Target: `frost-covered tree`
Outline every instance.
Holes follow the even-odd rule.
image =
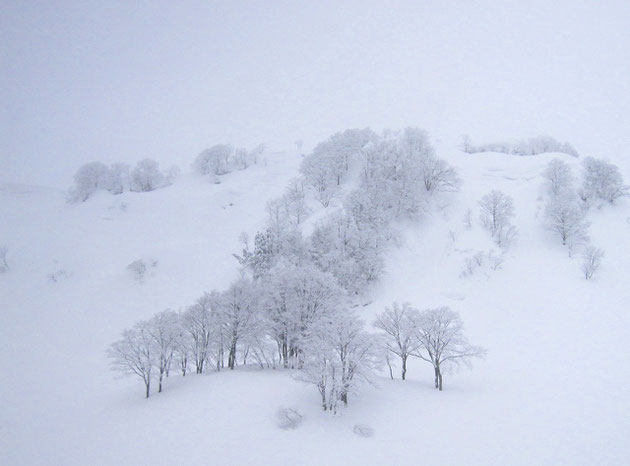
[[[229,172],[229,160],[235,150],[231,146],[223,144],[218,144],[201,152],[194,161],[193,166],[197,172],[203,175],[213,174],[216,175],[221,175]]]
[[[306,357],[300,372],[300,379],[317,387],[321,397],[323,409],[336,413],[340,402],[347,406],[349,395],[355,392],[359,383],[372,381],[375,371],[380,367],[382,359],[379,353],[379,344],[377,339],[364,331],[362,322],[350,311],[343,309],[339,309],[331,317],[319,323],[307,343]]]
[[[222,323],[226,340],[226,347],[228,351],[228,368],[235,369],[238,346],[243,340],[250,337],[261,329],[261,322],[259,308],[259,293],[256,285],[252,282],[243,278],[231,284],[229,288],[221,294],[219,305],[220,318]]]
[[[510,220],[514,213],[513,201],[511,197],[498,190],[493,190],[483,197],[479,203],[481,210],[480,219],[485,228],[489,230],[493,237],[506,228],[510,224]]]
[[[130,189],[130,169],[129,165],[122,163],[115,163],[110,166],[109,173],[109,177],[110,175],[108,190],[113,194],[120,194]]]
[[[340,285],[351,294],[358,295],[371,283],[376,282],[382,275],[384,268],[384,259],[383,259],[385,235],[373,228],[375,225],[360,224],[355,216],[350,214],[334,214],[318,224],[312,234],[310,248],[311,256],[320,269],[331,274],[336,277]]]
[[[628,195],[630,187],[624,184],[624,180],[617,166],[604,160],[587,157],[583,163],[583,183],[580,194],[584,201],[589,201],[599,198],[613,204],[620,198]]]
[[[306,262],[298,266],[285,262],[279,262],[269,273],[262,284],[263,294],[263,307],[267,330],[270,336],[276,342],[280,359],[284,367],[299,367],[303,360],[304,354],[304,345],[309,339],[315,325],[332,314],[343,299],[343,293],[332,276],[317,269],[313,264]]]
[[[304,159],[301,168],[301,172],[304,176],[308,184],[315,190],[318,200],[324,207],[328,207],[333,198],[338,195],[338,188],[336,184],[336,177],[335,172],[328,159],[324,157],[314,157],[310,156]]]
[[[109,190],[111,186],[111,173],[109,168],[101,162],[91,162],[85,164],[80,167],[74,177],[75,186],[70,192],[70,201],[75,202],[84,202],[93,194],[99,190]]]
[[[385,333],[385,343],[387,351],[392,353],[401,358],[401,378],[405,381],[407,369],[407,359],[419,348],[419,343],[415,337],[415,326],[419,319],[419,311],[411,306],[409,303],[404,303],[401,307],[397,302],[393,302],[392,308],[386,308],[384,312],[378,315],[374,323],[375,327],[381,330]]]
[[[155,361],[157,371],[158,385],[158,392],[162,392],[163,376],[169,376],[170,369],[173,356],[176,350],[179,322],[177,312],[167,310],[157,314],[147,322],[147,330],[151,338],[154,349]]]
[[[188,369],[188,365],[191,354],[191,350],[193,346],[192,337],[190,332],[188,332],[184,326],[184,313],[181,311],[177,313],[177,324],[175,333],[174,356],[178,364],[182,374],[182,376],[186,376]]]
[[[585,250],[583,254],[583,261],[581,269],[584,274],[585,279],[591,279],[596,271],[598,270],[601,265],[602,258],[604,257],[604,252],[602,249],[592,246],[588,246]]]
[[[137,164],[131,172],[130,177],[131,191],[147,192],[164,186],[166,181],[165,176],[159,171],[159,165],[155,160],[149,159],[144,159]]]
[[[543,173],[544,178],[548,181],[550,191],[554,195],[558,195],[562,192],[570,189],[573,182],[573,177],[570,166],[567,163],[560,159],[557,158],[550,161]]]
[[[306,203],[304,181],[302,178],[295,178],[290,181],[287,189],[281,200],[288,218],[292,224],[299,225],[304,218],[309,214],[309,209]]]
[[[143,381],[145,386],[145,396],[147,399],[150,395],[150,387],[153,376],[153,369],[156,364],[156,356],[155,347],[149,329],[149,324],[145,321],[140,321],[134,325],[132,329],[125,330],[122,334],[122,338],[111,345],[107,353],[108,356],[111,360],[111,369],[127,374],[139,376]]]
[[[545,217],[547,228],[559,235],[563,245],[569,244],[573,245],[577,243],[586,241],[588,237],[587,232],[589,224],[585,219],[585,213],[580,205],[576,194],[570,191],[559,191],[557,195],[552,196],[548,201],[545,210]]]
[[[441,391],[443,387],[443,372],[453,366],[465,365],[470,366],[472,358],[485,358],[486,350],[480,347],[470,345],[463,334],[463,323],[459,314],[446,307],[434,309],[429,309],[422,312],[415,327],[415,337],[420,346],[413,355],[433,365],[435,377],[435,388]]]
[[[220,322],[217,314],[218,310],[217,297],[217,293],[204,293],[195,304],[187,308],[182,315],[180,321],[184,331],[189,335],[190,353],[195,363],[196,373],[202,373],[205,364],[209,359],[213,341],[220,340]]]

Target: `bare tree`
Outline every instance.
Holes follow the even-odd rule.
[[[584,241],[587,237],[587,232],[589,224],[584,218],[584,212],[578,202],[577,196],[570,192],[564,191],[552,196],[547,203],[545,211],[545,216],[547,228],[560,236],[563,246],[568,243],[572,245],[579,241]]]
[[[511,197],[498,190],[493,190],[483,197],[479,203],[481,210],[480,218],[482,223],[491,233],[493,237],[510,223],[510,219],[514,214],[513,202]]]
[[[155,361],[158,372],[158,392],[162,392],[162,386],[164,375],[168,377],[172,360],[176,349],[178,334],[178,317],[176,312],[167,310],[159,313],[147,322],[147,329],[152,340],[155,350]]]
[[[419,311],[411,306],[409,303],[403,303],[402,307],[396,302],[394,302],[391,309],[387,307],[384,312],[378,315],[373,325],[386,333],[385,344],[387,351],[392,353],[400,357],[402,366],[401,373],[401,379],[405,381],[407,369],[407,360],[419,347],[420,343],[414,338],[415,334],[414,324],[418,321]]]
[[[604,251],[602,249],[592,246],[588,246],[584,252],[583,257],[583,261],[581,269],[584,274],[585,279],[591,279],[596,271],[598,270],[601,264],[601,261],[604,255]]]
[[[560,159],[557,158],[550,161],[542,175],[548,180],[550,190],[553,195],[559,195],[564,190],[570,188],[573,182],[573,177],[570,166],[567,163]]]
[[[413,355],[432,364],[435,375],[435,388],[441,391],[443,387],[442,378],[444,369],[462,364],[470,366],[472,357],[485,358],[486,350],[480,347],[470,345],[463,334],[463,323],[459,314],[445,307],[423,311],[415,328],[415,337],[420,345]]]
[[[150,395],[150,388],[152,376],[152,370],[155,365],[156,357],[152,339],[147,321],[140,321],[131,329],[123,331],[122,339],[112,344],[107,353],[108,357],[112,360],[111,366],[113,370],[119,371],[125,374],[136,375],[142,379],[145,385],[145,396],[147,399]]]

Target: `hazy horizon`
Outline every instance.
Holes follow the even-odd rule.
[[[291,148],[295,139],[303,139],[308,148],[332,133],[349,127],[396,128],[419,125],[435,137],[454,141],[463,133],[480,142],[545,134],[573,143],[581,153],[621,161],[630,143],[630,47],[630,2],[615,1],[597,2],[342,2],[144,2],[85,2],[4,2],[0,16],[0,39],[3,44],[0,98],[2,102],[1,181],[68,187],[78,166],[91,160],[134,162],[147,157],[185,169],[203,148],[221,142],[251,146],[263,141],[272,149]]]

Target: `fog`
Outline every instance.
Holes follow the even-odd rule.
[[[426,128],[435,139],[454,142],[465,132],[478,142],[543,134],[572,142],[581,153],[619,160],[627,157],[630,140],[630,1],[480,2],[474,1],[408,2],[162,2],[155,1],[5,2],[0,7],[1,74],[0,181],[67,187],[78,165],[93,160],[134,162],[149,156],[167,165],[176,164],[186,170],[196,154],[209,145],[222,142],[251,146],[264,141],[273,150],[289,149],[298,138],[310,147],[332,132],[350,127],[397,128],[411,125]]]

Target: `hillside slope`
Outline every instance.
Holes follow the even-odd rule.
[[[519,464],[624,464],[630,451],[630,407],[628,345],[630,289],[630,202],[590,211],[592,242],[607,251],[601,271],[589,282],[580,275],[580,257],[570,258],[558,240],[543,227],[544,192],[540,172],[553,156],[563,157],[577,172],[579,160],[556,154],[527,157],[445,151],[444,157],[455,166],[464,182],[461,192],[427,214],[420,224],[403,226],[401,246],[390,251],[385,278],[373,294],[374,301],[360,311],[367,322],[394,300],[409,301],[420,308],[447,305],[462,314],[470,341],[488,348],[488,360],[476,363],[474,370],[446,376],[444,393],[433,390],[430,366],[413,361],[407,382],[380,377],[377,387],[367,387],[337,417],[320,412],[317,391],[295,380],[289,371],[248,368],[167,380],[165,392],[144,401],[138,380],[113,380],[103,351],[123,328],[166,307],[177,308],[190,303],[205,289],[224,289],[238,273],[232,253],[239,250],[238,236],[241,231],[254,232],[263,225],[265,201],[280,195],[301,160],[295,154],[277,154],[264,165],[228,175],[216,186],[194,176],[184,177],[173,186],[150,193],[99,196],[83,204],[68,207],[60,193],[43,188],[4,186],[0,191],[1,238],[9,247],[11,272],[0,276],[2,350],[0,395],[6,404],[0,415],[2,464]],[[485,269],[460,277],[466,256],[496,248],[478,222],[477,200],[491,189],[499,189],[514,197],[518,237],[498,270]],[[304,425],[293,432],[276,428],[274,413],[280,405],[295,406],[305,413]],[[142,284],[135,283],[125,266],[140,257],[158,259],[158,265]],[[376,430],[373,438],[360,438],[352,433],[354,424],[368,424]],[[46,275],[62,268],[70,274],[53,283]],[[467,208],[473,209],[473,227],[467,228],[463,221]]]

